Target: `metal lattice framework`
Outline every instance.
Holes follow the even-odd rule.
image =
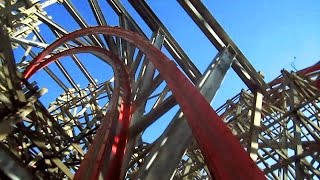
[[[76,8],[71,0],[0,0],[0,61],[0,116],[0,162],[1,176],[16,179],[208,179],[264,179],[263,171],[268,179],[315,179],[320,177],[319,146],[320,127],[319,116],[319,64],[297,72],[282,71],[282,75],[268,84],[264,82],[262,75],[258,73],[202,3],[196,0],[178,0],[178,2],[203,32],[219,52],[202,74],[144,0],[129,0],[130,5],[142,18],[149,29],[141,28],[122,3],[118,0],[99,1],[95,0],[84,1],[89,4],[94,24],[87,22],[84,17],[89,13]],[[215,112],[209,105],[231,66],[248,88],[228,101]],[[147,128],[161,119],[171,119],[167,129],[153,142],[145,142],[143,137],[147,132]],[[46,14],[52,7],[56,13],[65,12],[70,21],[77,25],[68,30],[54,20],[54,14]],[[118,24],[108,23],[104,7],[111,8],[110,16],[118,18]],[[147,35],[151,31],[151,37]]]
[[[284,70],[282,71],[282,75],[270,83],[270,88],[264,97],[258,94],[253,94],[247,91],[243,91],[220,107],[217,111],[232,130],[234,135],[238,137],[241,143],[247,150],[251,149],[250,153],[257,163],[260,168],[264,169],[265,174],[271,179],[301,179],[305,178],[310,179],[316,179],[319,175],[319,122],[318,118],[319,114],[319,64],[303,70],[296,73],[290,73]]]

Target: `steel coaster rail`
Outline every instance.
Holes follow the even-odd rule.
[[[136,33],[124,30],[119,28],[98,26],[82,29],[69,34],[61,38],[48,47],[32,61],[26,70],[25,76],[29,76],[36,68],[36,65],[45,59],[45,57],[55,49],[64,43],[83,36],[96,34],[111,35],[117,36],[133,44],[146,54],[147,58],[152,62],[168,85],[186,117],[188,123],[192,130],[194,136],[197,141],[209,170],[212,176],[216,179],[266,179],[262,172],[252,160],[228,128],[193,84],[176,66],[173,62],[168,59],[162,52]],[[80,168],[88,168],[82,165]],[[97,134],[96,140],[100,134]]]
[[[62,57],[85,52],[94,54],[113,66],[115,74],[115,88],[114,95],[110,103],[111,108],[102,122],[93,143],[86,154],[85,158],[76,174],[75,179],[82,179],[85,177],[89,179],[97,179],[102,171],[102,168],[108,164],[105,160],[107,158],[111,158],[110,168],[106,173],[106,177],[113,178],[120,176],[120,168],[123,155],[127,138],[127,132],[130,121],[130,106],[131,90],[128,75],[123,65],[120,61],[117,56],[105,49],[89,46],[86,47],[79,47],[64,51],[54,55],[38,64],[34,64],[24,72],[24,78],[28,79],[39,70],[45,67],[52,62],[62,58]],[[121,112],[117,112],[120,92],[120,87],[122,89],[120,111]],[[121,128],[120,132],[116,134],[117,125]],[[108,119],[116,119],[112,121]]]

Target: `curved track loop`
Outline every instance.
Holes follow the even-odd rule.
[[[210,172],[214,179],[265,179],[264,175],[262,172],[251,159],[247,153],[242,147],[238,141],[212,108],[209,104],[185,75],[177,68],[175,64],[166,57],[160,50],[153,46],[146,40],[135,33],[118,28],[98,26],[79,30],[69,34],[61,38],[48,47],[33,60],[27,68],[24,76],[29,77],[31,72],[35,71],[37,64],[42,62],[48,54],[63,44],[76,38],[92,34],[101,34],[117,36],[128,41],[138,47],[155,66],[167,84],[186,117],[191,128],[194,136],[198,143]],[[85,164],[81,164],[80,168],[76,174],[76,177],[84,177],[77,174],[82,173],[86,173],[88,166]],[[102,166],[101,171],[107,168],[109,172],[120,168],[120,166]],[[95,166],[100,166],[106,159],[90,159],[86,157],[87,161],[94,161],[99,163]],[[102,176],[107,179],[118,179],[118,174],[113,177],[109,176]],[[89,151],[95,147],[93,143]],[[97,134],[95,139],[99,138],[100,134]],[[111,147],[107,145],[103,147]]]
[[[109,104],[107,115],[103,120],[94,140],[87,153],[84,160],[81,164],[82,170],[79,169],[74,179],[98,179],[100,174],[107,179],[113,179],[119,176],[121,163],[124,152],[127,139],[127,132],[130,120],[130,106],[131,92],[129,80],[127,72],[123,64],[121,64],[117,56],[105,49],[89,46],[85,47],[81,47],[70,49],[54,55],[37,64],[33,64],[33,68],[28,68],[24,73],[24,78],[28,79],[39,70],[45,67],[51,63],[65,56],[69,56],[78,53],[91,53],[96,56],[105,61],[113,67],[115,76],[115,86],[112,99]],[[109,161],[107,160],[111,160],[107,173],[103,168]],[[118,102],[121,101],[120,112],[118,112]],[[119,128],[120,126],[120,132],[118,133],[114,132]],[[121,98],[120,100],[119,94]]]

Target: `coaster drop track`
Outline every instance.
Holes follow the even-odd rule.
[[[102,121],[93,141],[78,170],[75,175],[75,179],[96,179],[100,178],[109,179],[119,179],[121,176],[121,168],[129,133],[128,130],[131,116],[140,104],[131,100],[130,74],[123,63],[118,59],[117,55],[103,48],[83,45],[78,39],[88,36],[100,34],[119,37],[133,44],[142,51],[157,69],[168,86],[184,114],[195,138],[200,148],[212,177],[215,179],[265,179],[264,175],[242,147],[238,141],[205,99],[187,77],[178,69],[174,63],[170,60],[158,49],[137,34],[129,31],[118,28],[100,26],[81,29],[62,37],[48,47],[37,56],[28,66],[23,74],[24,79],[28,79],[39,70],[45,67],[50,63],[58,60],[63,57],[79,53],[90,53],[101,59],[109,64],[113,67],[115,80],[115,89],[106,115]],[[68,42],[73,42],[79,46],[59,52],[59,47]]]

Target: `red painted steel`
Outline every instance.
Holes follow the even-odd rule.
[[[184,113],[195,138],[196,139],[204,157],[207,165],[212,176],[216,179],[265,179],[265,176],[252,160],[228,128],[222,121],[197,89],[183,73],[177,68],[175,64],[166,57],[160,50],[153,46],[145,39],[141,37],[136,33],[117,28],[100,26],[98,27],[92,27],[76,31],[61,38],[48,47],[45,51],[47,52],[51,52],[62,44],[79,37],[91,34],[101,34],[118,36],[138,47],[154,65],[158,70],[163,78],[167,83],[174,96]],[[31,62],[28,71],[31,71],[35,68],[32,66],[38,63],[49,53],[42,53]],[[112,179],[117,179],[113,177]]]
[[[74,179],[81,179],[85,178],[92,179],[98,179],[100,173],[107,162],[103,161],[107,158],[111,157],[110,167],[106,175],[106,179],[119,179],[121,164],[118,163],[122,161],[127,140],[128,129],[130,120],[130,102],[131,92],[128,74],[124,66],[118,58],[118,57],[105,49],[89,46],[87,47],[81,47],[75,48],[58,53],[43,61],[38,61],[41,63],[35,64],[33,62],[32,66],[28,67],[24,73],[24,78],[27,79],[39,70],[62,57],[72,55],[72,54],[84,52],[91,53],[105,60],[110,64],[114,66],[113,68],[115,73],[115,88],[113,92],[113,97],[109,105],[111,114],[103,120],[96,137],[101,137],[104,139],[95,138],[89,150],[81,164],[80,168],[77,172]],[[120,110],[118,120],[116,123],[110,120],[114,117],[118,107],[118,98],[120,91],[120,86],[122,89],[122,102],[120,106]],[[114,131],[119,126],[121,127],[120,131],[116,136]],[[112,147],[108,147],[111,143]]]
[[[301,75],[305,75],[307,76],[312,74],[318,71],[320,71],[320,64],[316,64],[314,65],[301,70],[297,71],[297,74]],[[283,81],[283,77],[275,79],[269,83],[268,84],[269,87],[271,87],[275,86],[279,84]],[[320,86],[320,82],[318,81],[316,81],[316,82],[318,86],[319,88]]]

